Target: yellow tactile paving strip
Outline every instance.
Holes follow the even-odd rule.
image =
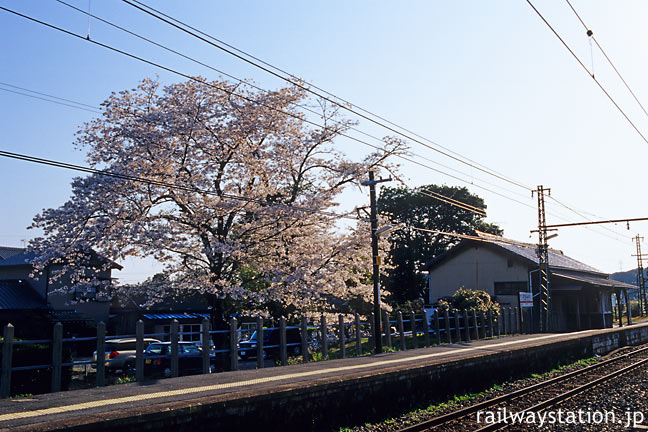
[[[543,336],[499,343],[491,344],[483,346],[453,349],[449,351],[426,354],[404,358],[384,360],[363,364],[321,369],[310,371],[279,375],[257,379],[212,385],[149,393],[144,393],[132,396],[72,404],[35,410],[10,413],[0,415],[0,422],[12,420],[31,418],[46,415],[61,414],[93,408],[104,407],[132,402],[186,395],[233,388],[250,386],[250,385],[322,375],[335,372],[342,372],[384,366],[392,366],[404,363],[419,361],[450,354],[457,354],[481,350],[485,348],[498,348],[522,343],[530,341],[537,341],[564,336],[564,334],[552,334]],[[571,335],[587,333],[592,331],[573,333]]]

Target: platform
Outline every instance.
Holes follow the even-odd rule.
[[[212,430],[223,427],[249,427],[263,425],[263,430],[326,429],[337,425],[382,415],[414,404],[420,398],[432,398],[473,386],[478,386],[571,359],[605,353],[624,345],[648,342],[648,322],[627,327],[560,334],[520,335],[361,357],[261,369],[166,379],[142,384],[133,383],[106,387],[0,400],[0,430],[23,431],[84,430],[175,430]]]

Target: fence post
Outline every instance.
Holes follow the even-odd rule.
[[[238,324],[236,318],[232,317],[230,320],[229,336],[230,344],[229,350],[230,360],[230,371],[238,371]]]
[[[481,311],[480,316],[479,314],[480,328],[480,335],[483,339],[487,338],[488,334],[487,335],[486,320],[486,316],[484,311]]]
[[[441,344],[440,325],[439,312],[437,308],[434,313],[435,329],[437,342],[437,346]]]
[[[344,321],[344,317],[340,314],[338,317],[338,330],[339,346],[341,358],[345,358],[346,356],[346,339]]]
[[[480,338],[478,321],[477,320],[476,310],[472,308],[471,312],[474,326],[474,332],[475,340],[479,340]]]
[[[325,315],[322,315],[321,318],[320,330],[321,338],[322,358],[325,359],[328,355],[328,331],[326,319]]]
[[[97,346],[96,350],[97,354],[96,365],[96,384],[99,388],[105,385],[105,335],[106,331],[104,322],[99,322],[97,325]]]
[[[518,308],[514,307],[513,310],[513,316],[515,323],[514,329],[516,334],[520,332],[519,327],[519,326]]]
[[[135,371],[135,376],[136,382],[142,382],[144,378],[144,359],[143,355],[144,351],[144,325],[142,320],[138,320],[136,323],[136,348]]]
[[[423,325],[424,339],[425,347],[430,347],[429,325],[427,312],[424,309],[423,316]]]
[[[507,308],[503,307],[502,306],[500,314],[502,319],[503,333],[505,335],[509,334],[508,333],[508,327],[506,317],[507,316],[506,309]]]
[[[361,338],[360,321],[359,315],[356,311],[355,316],[355,325],[356,347],[356,356],[361,356],[362,354],[362,342]]]
[[[179,339],[178,335],[179,331],[179,325],[178,320],[174,319],[171,324],[170,333],[171,357],[170,361],[171,363],[171,377],[178,377],[179,375]]]
[[[490,338],[493,338],[494,337],[493,324],[493,320],[492,311],[490,308],[488,311],[488,322],[489,322],[488,326],[489,330],[489,334]]]
[[[0,377],[0,397],[2,398],[9,397],[11,392],[12,362],[14,335],[14,326],[11,324],[7,324],[3,330],[2,366],[1,369],[2,373]]]
[[[201,327],[202,351],[202,373],[206,374],[211,372],[211,358],[210,323],[206,318],[202,320]]]
[[[463,311],[464,333],[466,341],[469,342],[471,341],[470,330],[470,321],[467,309],[463,309]]]
[[[52,343],[52,364],[51,383],[50,392],[59,392],[61,388],[61,375],[62,353],[62,346],[63,328],[62,324],[59,322],[54,325]]]
[[[300,322],[301,338],[301,343],[302,359],[303,363],[309,362],[309,352],[308,347],[307,318],[303,315]]]
[[[455,338],[457,342],[461,342],[462,339],[461,334],[460,323],[459,316],[459,312],[457,309],[453,309],[454,317],[455,337]]]
[[[497,331],[497,336],[498,338],[501,337],[502,329],[502,324],[503,326],[502,320],[503,314],[502,316],[503,309],[501,306],[500,309],[497,315],[497,324],[495,327],[496,333]]]
[[[400,342],[401,350],[406,350],[406,343],[405,339],[404,328],[402,312],[400,310],[397,314],[397,321],[398,329],[400,336]]]
[[[389,319],[389,315],[387,311],[384,311],[384,317],[383,324],[385,327],[385,333],[386,345],[390,348],[392,348],[391,332],[391,324]]]
[[[287,364],[287,358],[286,335],[286,319],[282,316],[280,319],[280,360],[283,367]]]
[[[368,348],[370,352],[373,352],[375,349],[376,334],[375,315],[372,313],[370,316],[369,322],[370,326],[370,333],[371,337],[369,339],[368,344]]]
[[[450,329],[449,310],[445,310],[444,313],[444,320],[446,332],[447,339],[448,343],[452,344],[452,337]]]
[[[256,338],[257,368],[262,369],[264,366],[264,340],[263,329],[264,321],[262,317],[257,317],[256,322]]]
[[[411,330],[412,332],[413,347],[414,349],[418,348],[417,330],[416,321],[416,316],[414,311],[412,310],[410,313]]]

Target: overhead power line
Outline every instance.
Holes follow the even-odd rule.
[[[648,144],[648,140],[630,118],[595,76],[585,65],[564,40],[547,20],[533,4],[530,0],[526,0],[529,5],[534,11],[548,27],[552,32],[586,72],[590,76],[600,89],[607,97],[627,121],[642,139]]]
[[[4,88],[0,87],[0,90],[32,98],[41,100],[60,105],[82,110],[98,114],[102,112],[97,108],[93,109],[87,108],[79,105],[75,102],[69,103],[61,102],[57,100],[50,99],[43,97],[30,94],[14,90]],[[51,98],[54,98],[54,96],[46,95]]]
[[[591,221],[593,220],[581,212],[562,202],[556,198],[552,194],[548,197],[562,207],[587,220]],[[609,232],[618,236],[623,237],[628,237],[628,236],[613,230],[605,226],[601,226],[600,228],[604,229]],[[594,231],[595,232],[600,235],[602,235],[621,243],[625,243],[615,237],[610,236],[603,233]],[[567,220],[562,218],[560,219]],[[584,227],[589,228],[590,227]]]
[[[303,118],[297,114],[264,104],[257,100],[235,92],[198,79],[198,78],[128,52],[98,41],[93,39],[88,39],[84,36],[7,8],[0,6],[0,9],[49,28],[120,54],[142,62],[193,81],[198,82],[209,87],[249,102],[266,107],[290,117],[295,118],[306,123],[320,128],[324,128],[324,126],[310,120]],[[528,207],[533,208],[533,206],[516,199],[457,176],[429,166],[421,162],[400,154],[394,154],[395,157],[402,159],[430,170],[444,175],[467,184],[469,184],[504,198]],[[345,133],[339,133],[339,135],[361,144],[386,153],[389,151],[381,146],[375,145]]]
[[[419,192],[423,194],[446,203],[478,214],[485,217],[486,215],[485,211],[479,208],[462,202],[432,191],[427,191],[430,193]],[[23,90],[44,95],[48,97],[62,100],[66,100],[76,104],[92,107],[93,106],[47,94],[1,82],[0,84],[23,89]],[[98,107],[94,110],[92,110],[70,104],[62,103],[63,105],[86,110],[100,114],[101,112]],[[20,92],[15,92],[11,90],[0,88],[2,90],[10,91],[18,94],[31,97],[31,95]],[[49,102],[61,104],[61,102],[44,98],[36,97]],[[132,115],[137,116],[137,114],[129,113]]]
[[[613,62],[612,61],[598,41],[593,32],[585,23],[570,1],[566,0],[567,3],[582,25],[585,29],[588,36],[593,40],[597,47],[623,83],[626,88],[640,107],[644,113],[648,118],[648,113],[645,108],[629,85]]]
[[[0,6],[0,10],[4,10],[8,12],[66,34],[92,43],[99,46],[167,71],[210,86],[218,90],[251,102],[263,105],[265,105],[239,94],[199,80],[189,75],[156,63],[119,49],[113,47],[94,40],[88,40],[83,36],[42,21]],[[394,155],[400,158],[438,173],[448,176],[461,182],[469,184],[529,208],[535,210],[533,206],[497,192],[468,180],[449,174],[441,170],[436,169],[420,162],[402,155]],[[385,148],[371,144],[352,136],[345,134],[340,134],[345,137],[362,144],[384,152]],[[268,107],[289,116],[296,117],[296,115],[290,112],[283,111],[273,107]],[[321,125],[304,119],[305,122],[320,127],[324,127]],[[233,78],[239,81],[243,81],[235,77]],[[24,89],[28,91],[37,92],[30,90]],[[258,89],[266,91],[260,88]],[[223,73],[225,75],[230,75]]]
[[[77,105],[96,110],[97,108],[96,106],[68,99],[63,98],[56,96],[33,90],[27,88],[21,87],[4,82],[0,82],[0,85],[20,90],[25,91],[61,101],[66,102]]]
[[[108,177],[138,182],[154,186],[163,187],[173,190],[203,194],[231,200],[257,204],[269,207],[279,207],[304,213],[319,214],[340,219],[344,218],[347,219],[357,220],[358,218],[347,214],[343,214],[274,202],[231,194],[204,190],[199,188],[180,185],[163,181],[136,176],[74,164],[17,153],[0,150],[0,157],[4,157],[50,166]]]
[[[616,223],[622,223],[624,222],[628,224],[628,228],[630,222],[643,221],[648,221],[648,217],[644,217],[640,218],[636,218],[616,219],[597,221],[590,221],[570,223],[560,224],[546,225],[547,228],[555,228],[576,226],[591,225],[603,224]],[[530,232],[537,232],[534,230]]]
[[[439,149],[395,128],[358,111],[345,104],[326,96],[321,92],[316,91],[304,84],[300,80],[286,77],[263,65],[242,55],[227,47],[212,41],[193,30],[189,29],[189,26],[183,23],[177,24],[178,20],[173,19],[167,15],[165,15],[141,2],[137,1],[121,0],[125,3],[159,20],[196,38],[268,73],[272,75],[343,109],[357,116],[429,149],[470,167],[506,182],[510,183],[516,186],[530,191],[531,188],[497,173],[492,170],[484,168],[468,161],[464,158],[455,156],[446,151]]]
[[[386,119],[372,112],[358,106],[350,102],[311,83],[307,85],[343,102],[344,105],[323,96],[319,93],[315,92],[301,84],[303,82],[294,75],[231,45],[194,27],[137,0],[122,0],[126,3],[172,26],[228,53],[283,80],[300,87],[307,91],[332,103],[334,103],[342,108],[400,135],[412,141],[430,148],[430,147],[419,141],[407,135],[388,127],[381,123],[362,115],[347,106],[354,107],[391,125],[399,128],[415,136],[431,143],[482,167],[486,168],[487,173],[491,175],[494,171],[432,141]],[[617,107],[631,124],[634,125],[630,120],[597,80],[594,76],[590,74],[601,88]],[[532,189],[515,181],[511,181],[507,178],[512,183],[528,190]],[[269,68],[292,77],[289,79],[268,69]],[[193,33],[195,32],[217,43],[213,43]],[[530,208],[534,208],[533,207],[519,201],[513,200]],[[579,62],[584,67],[582,63],[573,53],[569,47],[565,44]],[[639,130],[635,127],[635,130],[645,139]],[[255,62],[255,61],[264,65],[268,68],[261,66]],[[469,183],[464,179],[457,179],[460,181]],[[242,56],[246,56],[254,60],[252,61]],[[505,176],[494,176],[500,179]],[[132,2],[136,3],[142,7],[135,5]],[[478,168],[469,164],[473,168],[480,169]],[[228,48],[217,45],[221,44]],[[431,148],[432,150],[437,151],[437,149]],[[440,152],[447,156],[445,152]],[[231,52],[231,50],[235,51],[238,53]],[[491,192],[489,189],[482,188]],[[192,32],[186,29],[194,30]],[[450,176],[456,179],[458,177]]]
[[[535,245],[531,245],[512,240],[502,237],[485,233],[480,236],[474,235],[469,235],[457,233],[434,230],[412,226],[411,228],[417,231],[426,232],[434,234],[458,238],[483,242],[488,243],[503,243],[515,245],[520,245],[528,247],[535,247]]]
[[[271,92],[246,80],[240,78],[216,68],[193,57],[184,54],[165,45],[152,40],[103,18],[74,6],[62,0],[56,0],[57,2],[66,6],[76,11],[126,33],[139,39],[200,65],[238,82],[242,85],[250,87],[265,93]],[[416,153],[411,154],[415,156],[440,167],[465,176],[471,175]],[[350,131],[351,130],[382,143],[382,139],[352,126],[348,126]],[[499,185],[480,179],[479,181],[491,186],[497,187],[509,193],[521,196],[525,196],[518,192],[507,189]],[[297,103],[290,104],[318,116],[322,114],[311,109],[305,105]],[[341,125],[342,121],[332,120],[336,124]],[[461,181],[475,184],[466,180],[459,180]]]
[[[420,190],[417,192],[423,195],[443,202],[448,204],[479,215],[485,217],[486,217],[486,212],[482,209],[479,208],[448,197],[444,195],[437,193],[433,191],[424,190]]]

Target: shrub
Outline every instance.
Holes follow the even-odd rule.
[[[473,309],[480,313],[488,312],[490,310],[494,316],[498,316],[500,309],[499,303],[493,301],[488,293],[482,290],[473,290],[462,287],[454,293],[452,297],[446,300],[440,300],[438,308],[441,311],[452,309],[462,310],[464,309],[469,310]]]

